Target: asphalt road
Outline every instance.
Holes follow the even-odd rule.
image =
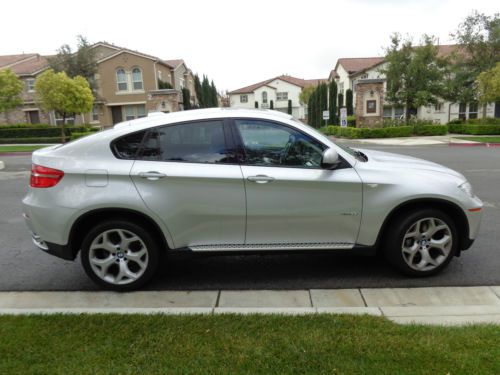
[[[432,146],[361,146],[357,147],[371,148],[419,157],[440,163],[462,172],[472,184],[477,194],[485,203],[482,226],[479,237],[471,249],[452,261],[448,268],[438,275],[425,279],[404,277],[387,265],[383,259],[336,253],[316,254],[229,256],[218,257],[196,256],[170,256],[165,259],[158,274],[146,289],[155,290],[263,289],[352,288],[500,285],[500,148]],[[46,254],[34,248],[21,216],[21,200],[27,189],[30,161],[30,156],[1,156],[7,167],[0,172],[0,290],[91,290],[98,289],[87,278],[80,265],[79,259],[74,262],[65,261]]]

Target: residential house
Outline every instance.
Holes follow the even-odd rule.
[[[0,124],[5,124],[9,122],[14,123],[55,123],[55,117],[40,111],[34,100],[34,88],[36,76],[45,70],[48,64],[46,56],[42,56],[35,53],[30,54],[8,55],[0,56],[0,70],[5,69],[11,69],[22,80],[24,87],[22,93],[23,104],[18,108],[7,113],[0,113]]]
[[[140,52],[121,47],[105,42],[99,42],[92,46],[97,63],[97,69],[94,79],[96,85],[95,100],[92,112],[67,119],[67,123],[88,123],[98,126],[107,127],[119,122],[146,116],[148,112],[160,111],[165,112],[180,111],[183,107],[181,91],[182,87],[189,87],[192,97],[192,104],[195,104],[196,96],[193,77],[183,60],[171,60],[171,62]],[[25,88],[22,95],[24,102],[20,108],[9,113],[11,122],[46,123],[55,124],[61,121],[54,113],[46,114],[37,107],[34,100],[34,84],[37,75],[49,68],[47,57],[36,54],[26,54],[23,55],[0,56],[0,69],[11,68],[25,83]],[[170,83],[173,89],[159,89],[159,80]],[[0,123],[6,123],[7,119],[0,113]]]
[[[329,80],[335,80],[338,86],[338,92],[345,94],[347,89],[353,90],[353,104],[356,114],[363,117],[372,115],[387,118],[398,119],[404,117],[405,109],[401,106],[394,106],[384,101],[384,94],[386,90],[386,76],[381,71],[387,64],[382,57],[366,57],[362,58],[339,58],[334,69],[330,72]],[[452,103],[441,99],[437,105],[422,106],[413,114],[418,118],[432,121],[436,123],[444,124],[454,119],[460,118],[465,119],[482,117],[482,112],[477,103]],[[486,105],[486,117],[500,117],[500,103]],[[438,53],[441,57],[450,55],[458,47],[454,45],[438,45]],[[374,111],[369,113],[366,111]]]
[[[300,102],[299,97],[303,88],[309,86],[316,86],[321,83],[326,83],[328,79],[303,79],[294,77],[287,75],[282,75],[229,92],[229,103],[230,107],[241,108],[255,108],[255,107],[267,109],[271,108],[271,100],[273,103],[273,109],[287,113],[289,100],[291,100],[292,110],[292,114],[295,118],[303,120],[307,118],[307,104]]]

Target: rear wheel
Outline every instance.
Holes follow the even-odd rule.
[[[81,258],[83,267],[88,276],[95,282],[106,289],[121,291],[134,290],[149,281],[156,271],[159,253],[157,245],[150,233],[141,226],[125,221],[111,220],[99,224],[90,230],[83,240]]]
[[[443,212],[433,209],[422,209],[397,218],[391,222],[384,244],[384,253],[389,262],[405,274],[413,276],[426,276],[435,274],[446,267],[458,250],[458,237],[455,223]]]

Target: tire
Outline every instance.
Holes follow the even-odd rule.
[[[386,230],[383,246],[384,255],[390,264],[406,275],[420,277],[434,275],[446,267],[458,250],[458,235],[456,225],[448,215],[439,210],[433,209],[421,209],[400,215],[390,222],[389,226]]]
[[[97,284],[105,289],[117,291],[129,291],[137,289],[149,281],[155,273],[159,262],[159,253],[158,246],[151,234],[141,226],[130,222],[118,220],[109,220],[98,224],[90,230],[83,240],[81,255],[82,265],[87,275]]]

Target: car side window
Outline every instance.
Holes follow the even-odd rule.
[[[245,164],[249,165],[270,166],[298,167],[303,168],[321,168],[322,154],[326,147],[315,139],[292,128],[272,122],[257,120],[250,120],[243,119],[234,121],[241,138],[245,152],[246,157]]]
[[[231,163],[235,162],[233,153],[228,151],[226,145],[222,121],[205,121],[163,126],[150,131],[149,135],[144,143],[140,158],[142,160],[152,160],[178,162],[209,163]]]
[[[135,159],[144,138],[146,131],[140,131],[138,132],[132,133],[121,137],[114,141],[111,147],[113,152],[117,158],[124,159]]]

